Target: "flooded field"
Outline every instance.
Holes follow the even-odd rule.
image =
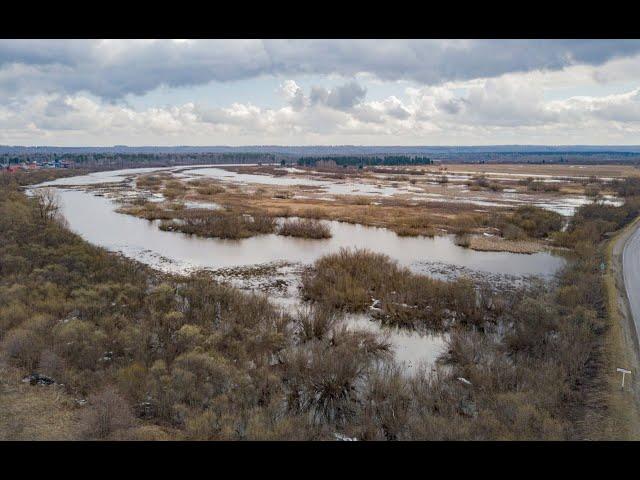
[[[443,278],[459,275],[473,275],[510,283],[530,277],[549,277],[565,264],[562,257],[548,251],[529,254],[476,251],[456,245],[453,235],[425,236],[400,236],[388,229],[328,220],[322,220],[331,230],[332,238],[317,240],[266,234],[238,240],[206,238],[158,229],[158,222],[116,212],[118,202],[130,195],[135,175],[161,169],[145,169],[95,173],[81,177],[66,178],[40,185],[57,187],[62,213],[70,228],[92,243],[168,272],[183,273],[204,269],[210,271],[219,280],[228,282],[244,290],[266,292],[273,301],[285,308],[295,310],[303,305],[298,293],[301,272],[321,256],[346,248],[365,248],[388,255],[415,272]],[[446,343],[446,335],[385,327],[365,314],[350,314],[345,319],[350,328],[362,328],[385,335],[393,347],[396,359],[408,368],[424,363],[431,365],[442,352]],[[328,180],[271,177],[264,175],[240,174],[219,168],[212,168],[183,169],[173,173],[182,177],[211,176],[223,181],[241,182],[251,185],[277,182],[277,186],[302,184],[321,187],[331,193],[344,194],[355,190],[364,195],[370,187],[352,182],[340,185]],[[216,203],[185,202],[185,208],[221,208]],[[117,192],[96,190],[90,186],[120,182]],[[152,201],[163,201],[162,195],[155,193]]]
[[[431,200],[455,203],[463,203],[485,207],[511,207],[521,205],[533,205],[559,213],[564,216],[571,216],[576,208],[594,200],[586,195],[534,195],[507,188],[497,191],[480,192],[471,190],[466,184],[478,176],[471,171],[466,171],[451,173],[447,170],[440,173],[429,172],[407,181],[400,182],[388,178],[383,174],[376,173],[350,179],[322,180],[321,172],[287,168],[288,176],[277,176],[233,171],[226,168],[200,167],[193,169],[186,169],[179,171],[183,176],[199,178],[209,178],[237,184],[267,185],[284,187],[301,186],[313,188],[313,192],[327,199],[332,197],[341,195],[390,197],[397,196],[414,200]],[[531,178],[541,182],[558,182],[567,181],[547,175],[534,174],[498,173],[487,175],[494,181],[500,180],[509,182]],[[612,195],[604,194],[601,199],[605,203],[616,205],[620,204]],[[572,178],[576,181],[583,181],[586,177],[580,175]],[[444,176],[446,183],[441,182]]]

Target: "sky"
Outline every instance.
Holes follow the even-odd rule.
[[[640,41],[636,40],[299,40],[83,40],[0,40],[0,145],[92,146],[257,145],[487,145],[510,144],[543,145],[640,145]]]

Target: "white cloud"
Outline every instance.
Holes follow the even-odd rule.
[[[35,138],[48,139],[72,139],[105,138],[116,144],[122,138],[145,139],[136,143],[157,144],[184,143],[185,137],[195,144],[294,143],[322,139],[324,143],[365,143],[370,142],[392,144],[424,144],[463,143],[451,140],[464,138],[466,143],[496,143],[496,139],[543,139],[542,143],[557,143],[557,139],[566,139],[566,143],[600,143],[599,138],[615,138],[628,143],[640,133],[640,89],[618,94],[599,97],[580,96],[546,102],[536,87],[494,78],[470,89],[460,97],[444,87],[411,90],[408,101],[391,96],[382,100],[369,101],[365,98],[346,110],[330,107],[327,101],[312,103],[295,83],[285,82],[282,90],[287,93],[284,105],[278,108],[261,108],[250,103],[234,103],[222,108],[211,108],[191,102],[176,106],[158,107],[136,110],[84,95],[41,95],[0,107],[0,143],[13,143],[27,132]],[[297,108],[292,107],[291,100],[301,96],[306,100]],[[597,131],[605,137],[585,137],[585,132]]]
[[[640,143],[640,56],[633,56],[640,42],[462,41],[228,41],[213,42],[177,41],[0,41],[0,144],[40,143],[76,145],[141,144],[271,144],[278,143],[365,144]],[[275,103],[267,106],[230,98],[224,104],[214,107],[197,98],[135,108],[120,99],[125,94],[139,94],[161,85],[188,85],[274,74],[282,78]],[[319,74],[302,82],[294,75],[309,72]]]

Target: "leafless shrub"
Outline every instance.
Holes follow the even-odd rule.
[[[278,235],[316,239],[323,239],[331,237],[331,231],[329,226],[317,220],[311,219],[295,219],[286,221],[278,228]]]
[[[36,366],[39,358],[43,343],[41,337],[34,333],[33,331],[22,328],[17,328],[8,332],[2,342],[2,349],[8,357],[14,361],[19,365],[31,370]]]
[[[35,190],[34,196],[40,218],[44,220],[51,220],[56,219],[60,209],[59,198],[54,188],[39,188]]]
[[[247,238],[260,233],[272,233],[277,225],[274,218],[263,215],[258,215],[253,217],[225,211],[215,211],[204,209],[191,209],[184,212],[179,221],[165,221],[160,224],[159,228],[163,230],[176,231],[208,237],[235,239]]]
[[[459,234],[454,237],[454,243],[458,246],[465,248],[469,248],[471,244],[471,236],[468,234]]]
[[[89,397],[89,405],[84,413],[82,420],[83,431],[86,438],[102,440],[107,438],[119,430],[127,429],[132,426],[134,422],[132,413],[128,404],[120,395],[115,388],[108,386],[98,393],[94,394]]]
[[[296,320],[298,327],[298,335],[302,343],[314,340],[322,340],[328,338],[332,330],[341,320],[341,316],[335,311],[322,306],[318,306],[314,308],[308,307],[299,311]]]

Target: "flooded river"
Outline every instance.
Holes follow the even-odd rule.
[[[544,252],[527,255],[504,252],[482,252],[460,247],[455,244],[452,236],[420,237],[402,237],[387,229],[333,221],[325,221],[331,228],[333,238],[322,240],[306,239],[267,234],[239,240],[217,239],[160,230],[155,222],[115,212],[116,204],[107,198],[76,190],[59,190],[62,212],[71,229],[92,243],[137,259],[154,266],[179,272],[197,268],[217,269],[226,267],[259,264],[285,260],[291,262],[311,263],[321,256],[337,251],[342,247],[365,248],[388,255],[409,267],[414,263],[434,261],[492,273],[518,275],[545,275],[555,272],[563,263],[563,258]],[[163,265],[169,258],[174,265]]]
[[[548,196],[542,199],[538,195],[505,191],[493,194],[497,199],[492,200],[471,190],[463,183],[442,186],[443,193],[426,193],[411,185],[375,184],[355,179],[327,180],[313,178],[309,175],[293,177],[267,175],[237,172],[215,167],[200,167],[181,170],[181,175],[198,178],[198,177],[211,178],[227,182],[242,184],[275,185],[284,187],[299,186],[314,187],[328,195],[345,195],[390,197],[396,195],[408,195],[414,200],[431,200],[455,203],[466,203],[483,207],[532,205],[555,212],[567,217],[572,215],[578,207],[593,201],[593,199],[585,195],[576,195]],[[621,205],[621,200],[606,195],[600,200],[609,205]],[[448,179],[471,180],[471,176],[447,175]],[[306,173],[298,169],[288,169],[289,173]]]
[[[322,255],[337,251],[343,247],[365,248],[388,255],[415,271],[420,271],[425,262],[434,262],[486,273],[522,276],[548,276],[557,271],[564,263],[563,258],[544,252],[528,255],[503,252],[480,252],[456,246],[451,236],[423,237],[401,237],[389,230],[326,220],[332,231],[332,238],[323,240],[303,239],[268,234],[240,240],[213,239],[160,230],[155,222],[116,212],[117,204],[108,198],[85,191],[64,187],[121,181],[131,174],[160,169],[137,169],[133,170],[94,173],[86,176],[60,179],[43,185],[58,187],[62,213],[70,228],[91,243],[122,254],[162,270],[180,273],[202,268],[215,269],[286,261],[291,263],[310,264]],[[409,367],[422,363],[431,364],[445,347],[446,339],[443,335],[426,335],[408,331],[383,327],[366,315],[352,316],[347,319],[350,325],[386,334],[393,346],[397,360]],[[299,304],[299,298],[290,298],[289,305]],[[269,177],[255,175],[262,180]]]

